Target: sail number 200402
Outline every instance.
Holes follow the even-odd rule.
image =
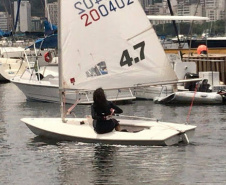
[[[85,26],[91,25],[94,22],[100,20],[101,17],[105,17],[109,15],[109,13],[118,11],[117,10],[117,9],[121,9],[125,7],[126,6],[133,4],[135,2],[132,0],[110,0],[109,3],[101,4],[102,1],[104,2],[105,0],[83,0],[75,3],[74,6],[79,12],[78,11],[79,16],[81,13],[81,20],[84,20],[85,24]],[[93,8],[95,3],[99,5],[97,8],[98,9]],[[87,11],[89,12],[86,12]]]

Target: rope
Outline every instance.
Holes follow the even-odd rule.
[[[188,35],[190,35],[189,51],[189,54],[191,49],[191,45],[193,30],[194,21],[195,20],[191,21],[190,25],[190,29],[189,30]],[[199,3],[200,5],[200,0],[198,0],[197,3],[194,14],[194,16],[196,16],[198,9]],[[188,59],[190,56],[191,55],[188,55]]]
[[[68,109],[66,115],[69,115],[71,112],[76,106],[79,102],[80,101],[80,97],[79,99],[77,99],[73,105]]]
[[[180,130],[173,127],[169,125],[161,124],[161,126],[167,127],[167,128],[178,131],[179,133],[183,135],[183,137],[182,141],[187,144],[191,143],[190,142],[188,137],[186,133],[186,132]],[[115,114],[114,116],[124,117],[133,118],[148,120],[157,121],[155,122],[159,123],[159,120],[158,119],[143,117],[132,116],[124,115]]]
[[[192,108],[194,101],[195,97],[198,87],[198,83],[196,83],[195,91],[194,92],[191,103],[187,117],[186,124],[188,124],[190,115],[191,113]]]
[[[160,123],[162,122],[159,122],[159,120],[155,118],[151,118],[143,117],[134,116],[124,115],[116,114],[114,116],[124,117],[131,118],[140,119],[147,120],[156,121],[156,122]],[[175,128],[169,125],[166,125],[162,123],[161,125],[162,126],[166,127],[170,129],[175,130],[182,134],[187,134],[185,132]],[[188,139],[187,137],[186,142]]]
[[[124,117],[130,118],[141,119],[148,120],[157,121],[158,123],[159,120],[155,118],[151,118],[143,117],[134,116],[124,115],[116,114],[113,116]]]
[[[19,68],[13,78],[16,76],[17,76],[17,75],[19,72],[23,64],[23,59],[21,57],[21,60]]]
[[[114,99],[114,101],[115,105],[118,98],[118,96],[121,91],[119,88],[118,91],[115,101]]]

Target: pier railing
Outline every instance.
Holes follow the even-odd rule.
[[[195,54],[191,55],[185,54],[184,53],[182,61],[185,62],[195,62],[197,67],[197,74],[198,72],[211,71],[215,71],[219,72],[220,76],[219,75],[220,81],[222,81],[225,85],[226,83],[226,54],[215,54],[201,55]]]

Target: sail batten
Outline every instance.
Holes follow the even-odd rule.
[[[139,33],[135,35],[130,38],[127,39],[128,41],[146,32],[150,30],[151,29],[153,29],[153,27],[151,26],[149,27],[140,33]]]

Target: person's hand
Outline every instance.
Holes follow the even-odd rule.
[[[110,111],[112,116],[114,113],[115,109],[111,108]]]
[[[113,117],[110,115],[106,116],[105,115],[105,120],[109,120]]]

